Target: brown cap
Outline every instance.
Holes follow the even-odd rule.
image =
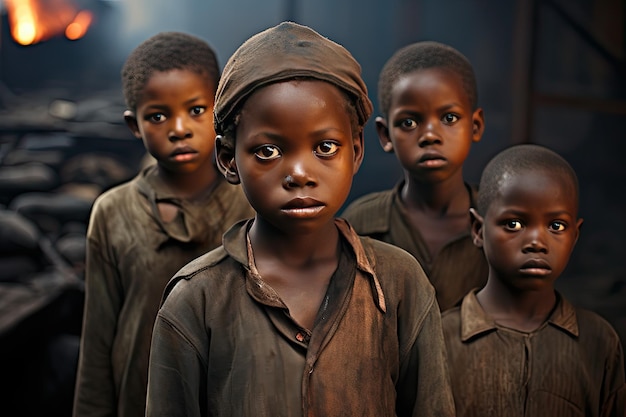
[[[357,113],[361,127],[366,123],[372,112],[373,108],[367,93],[367,88],[361,77],[361,67],[349,52],[342,46],[322,36],[311,28],[291,22],[283,22],[278,25],[254,35],[242,44],[229,59],[225,66],[217,89],[214,110],[215,129],[218,134],[223,134],[224,121],[228,119],[234,109],[256,89],[269,84],[297,77],[308,77],[328,82],[346,91],[356,98]]]

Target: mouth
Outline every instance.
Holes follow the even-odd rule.
[[[176,161],[181,162],[187,161],[193,159],[198,153],[196,150],[188,146],[177,147],[170,155],[170,159],[171,158]]]
[[[447,161],[443,156],[438,153],[434,152],[427,152],[418,160],[418,165],[425,167],[433,168],[437,168],[443,166]]]
[[[319,201],[312,198],[306,197],[300,198],[295,198],[291,200],[281,208],[281,212],[282,212],[292,217],[303,218],[314,217],[324,209],[325,204]]]
[[[531,259],[523,264],[520,268],[520,272],[524,274],[524,275],[545,276],[549,275],[552,271],[550,265],[545,261],[541,259]]]

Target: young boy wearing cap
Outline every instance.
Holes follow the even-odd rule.
[[[223,246],[187,264],[169,283],[154,327],[147,401],[147,416],[197,416],[218,415],[241,416],[406,416],[454,416],[454,407],[448,380],[439,310],[433,289],[418,263],[407,252],[385,243],[357,236],[347,222],[334,217],[348,195],[353,177],[363,158],[363,126],[373,110],[356,61],[344,48],[307,27],[291,23],[283,23],[251,37],[230,57],[217,90],[215,106],[216,150],[223,173],[231,183],[240,183],[256,214],[254,219],[238,223],[225,234]]]

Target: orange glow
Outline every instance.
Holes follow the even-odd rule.
[[[7,9],[12,38],[21,45],[30,45],[64,34],[71,40],[79,39],[85,35],[92,21],[92,14],[88,11],[78,11],[74,6],[71,0],[4,0]]]
[[[80,11],[76,16],[72,22],[68,25],[65,31],[65,35],[68,39],[72,40],[76,40],[82,38],[86,33],[92,20],[92,14],[88,11]]]

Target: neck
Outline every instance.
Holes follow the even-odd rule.
[[[299,265],[304,265],[324,259],[337,258],[337,247],[339,240],[339,231],[332,220],[323,228],[304,232],[300,230],[284,231],[277,228],[257,215],[249,231],[250,240],[255,254],[255,259],[270,258],[277,259],[284,264]]]
[[[553,287],[549,286],[541,290],[521,290],[513,289],[490,277],[485,287],[477,293],[477,298],[486,313],[493,318],[496,323],[508,327],[527,332],[532,331],[541,326],[549,317],[557,301],[556,294]]]
[[[209,194],[218,182],[220,174],[212,164],[204,169],[200,169],[190,173],[173,173],[158,165],[158,177],[180,198],[193,200],[202,198]]]
[[[445,181],[434,183],[419,181],[410,176],[405,175],[405,181],[400,192],[402,200],[407,207],[424,211],[430,211],[444,215],[459,212],[467,213],[470,203],[470,197],[464,181],[462,175],[457,175]]]

